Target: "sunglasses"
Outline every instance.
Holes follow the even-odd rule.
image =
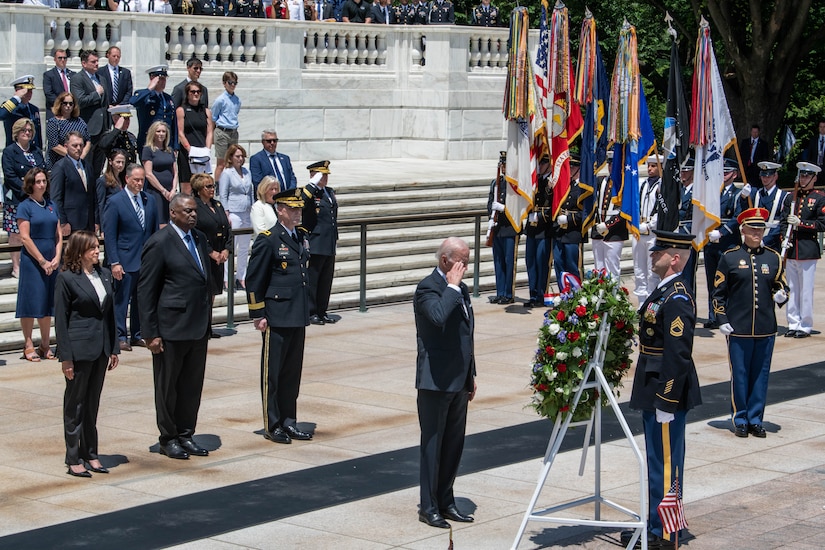
[[[276,143],[280,140],[276,139],[265,139],[261,141],[264,143]]]
[[[202,71],[202,67],[192,67],[190,70],[201,72]]]
[[[189,94],[196,94],[200,95],[202,92],[199,90],[191,90],[190,89]]]
[[[226,83],[225,84],[232,86],[233,86],[237,85],[237,81],[233,81],[229,80],[224,82]]]
[[[54,59],[59,60],[66,60],[67,58],[67,56],[59,56],[61,57],[57,57]]]
[[[62,105],[65,106],[74,106],[74,102],[62,102]]]
[[[204,188],[207,189],[214,189],[215,187],[215,185],[213,184],[211,185],[205,185]]]

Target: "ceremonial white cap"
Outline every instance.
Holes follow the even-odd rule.
[[[821,168],[817,165],[812,163],[806,162],[798,162],[796,166],[801,173],[817,174],[821,172]]]
[[[131,105],[115,105],[108,108],[108,112],[113,115],[118,115],[122,116],[127,117],[131,116]]]
[[[12,81],[11,84],[15,89],[21,88],[30,89],[35,89],[34,80],[34,75],[24,75]]]
[[[775,171],[781,169],[782,165],[774,162],[766,161],[758,162],[758,166],[763,170],[771,171],[770,170]]]
[[[653,154],[648,156],[647,160],[647,164],[664,164],[665,160],[663,156],[657,154]]]
[[[162,64],[155,66],[151,67],[146,71],[150,77],[160,76],[164,76],[164,77],[168,76],[168,64]]]

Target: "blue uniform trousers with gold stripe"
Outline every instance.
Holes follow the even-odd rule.
[[[644,410],[642,414],[645,433],[646,452],[647,456],[649,508],[648,525],[648,531],[672,541],[676,537],[663,533],[663,528],[657,510],[665,494],[669,491],[678,471],[680,490],[684,485],[685,431],[687,410],[679,410],[675,412],[675,419],[668,424],[657,423],[655,410]]]
[[[770,367],[775,340],[775,336],[757,337],[738,337],[731,334],[728,338],[731,378],[732,416],[735,425],[749,425],[762,424],[766,400]]]
[[[513,298],[514,290],[516,242],[516,236],[501,236],[497,233],[493,240],[493,256],[496,285],[496,296],[502,297],[508,299]]]
[[[261,373],[261,383],[265,429],[271,433],[276,427],[295,426],[297,417],[297,401],[301,379],[306,327],[270,327],[262,332],[263,346]]]

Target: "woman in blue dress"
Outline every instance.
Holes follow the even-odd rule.
[[[17,209],[17,225],[19,229],[23,247],[20,264],[20,276],[17,295],[16,318],[20,319],[22,331],[25,339],[24,349],[25,359],[38,363],[41,359],[56,359],[50,348],[50,332],[51,318],[54,314],[55,283],[60,263],[62,246],[62,235],[59,228],[57,211],[55,205],[47,196],[49,182],[47,174],[42,168],[33,168],[24,176],[22,190],[28,197],[20,203]],[[32,335],[35,318],[40,328],[41,341],[38,352],[35,351]]]

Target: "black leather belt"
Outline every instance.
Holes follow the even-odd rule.
[[[235,131],[238,129],[236,128],[230,128],[218,126],[215,127],[224,131],[229,132]]]

